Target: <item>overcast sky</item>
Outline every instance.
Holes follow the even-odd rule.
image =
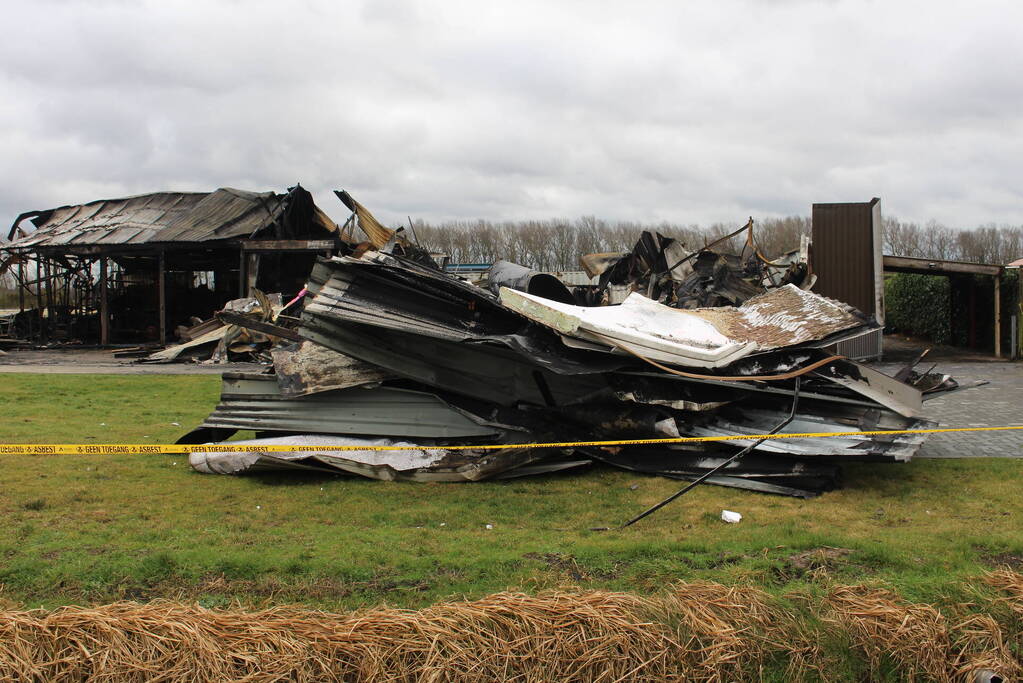
[[[373,2],[55,1],[4,3],[5,31],[0,46],[0,218],[6,226],[22,211],[161,190],[210,190],[221,186],[278,191],[300,181],[336,220],[346,214],[329,190],[344,187],[384,220],[507,219],[593,215],[609,219],[698,223],[809,213],[812,202],[883,200],[883,212],[900,218],[970,227],[987,222],[1023,224],[1023,42],[1023,6],[1016,2],[669,1],[659,2],[426,2],[383,0]]]

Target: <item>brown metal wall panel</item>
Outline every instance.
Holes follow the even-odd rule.
[[[881,245],[875,245],[873,202],[859,203],[814,204],[812,209],[813,269],[818,278],[813,290],[820,294],[852,305],[867,315],[876,315],[875,266],[875,249],[879,249]]]

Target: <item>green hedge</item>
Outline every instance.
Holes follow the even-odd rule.
[[[950,282],[948,277],[898,273],[885,278],[885,321],[888,329],[926,338],[940,344],[948,344],[952,337],[950,307]]]

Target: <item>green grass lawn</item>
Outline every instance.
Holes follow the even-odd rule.
[[[887,581],[911,600],[946,601],[987,567],[1023,557],[1023,499],[1018,492],[1023,460],[917,461],[907,465],[855,465],[847,467],[845,489],[806,501],[704,486],[626,531],[594,532],[590,527],[615,526],[681,487],[679,482],[603,468],[504,482],[465,484],[388,483],[333,476],[284,475],[231,477],[194,474],[183,455],[153,456],[0,456],[0,607],[46,607],[162,597],[200,600],[203,605],[301,603],[333,610],[381,603],[414,608],[448,597],[475,597],[505,589],[535,591],[560,585],[652,592],[677,579],[751,583],[775,593],[813,588],[812,579],[824,572],[838,582]],[[132,376],[0,374],[5,401],[0,443],[170,443],[205,417],[218,399],[218,376]],[[850,550],[809,568],[793,556],[824,546]],[[723,507],[743,513],[741,524],[724,524],[718,517]]]

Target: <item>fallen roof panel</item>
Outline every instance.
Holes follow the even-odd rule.
[[[790,284],[749,299],[740,306],[682,310],[668,307],[634,292],[620,305],[587,307],[562,303],[502,287],[500,297],[503,304],[527,317],[564,335],[605,345],[609,350],[622,349],[643,357],[690,367],[721,368],[755,352],[794,346],[823,339],[840,332],[866,326],[868,322],[848,306],[800,289]]]
[[[503,434],[501,430],[479,423],[433,394],[383,386],[326,391],[298,398],[282,397],[276,376],[247,373],[223,373],[220,403],[198,428],[206,428],[303,433],[376,435],[409,438],[450,439],[455,438],[492,438]]]

